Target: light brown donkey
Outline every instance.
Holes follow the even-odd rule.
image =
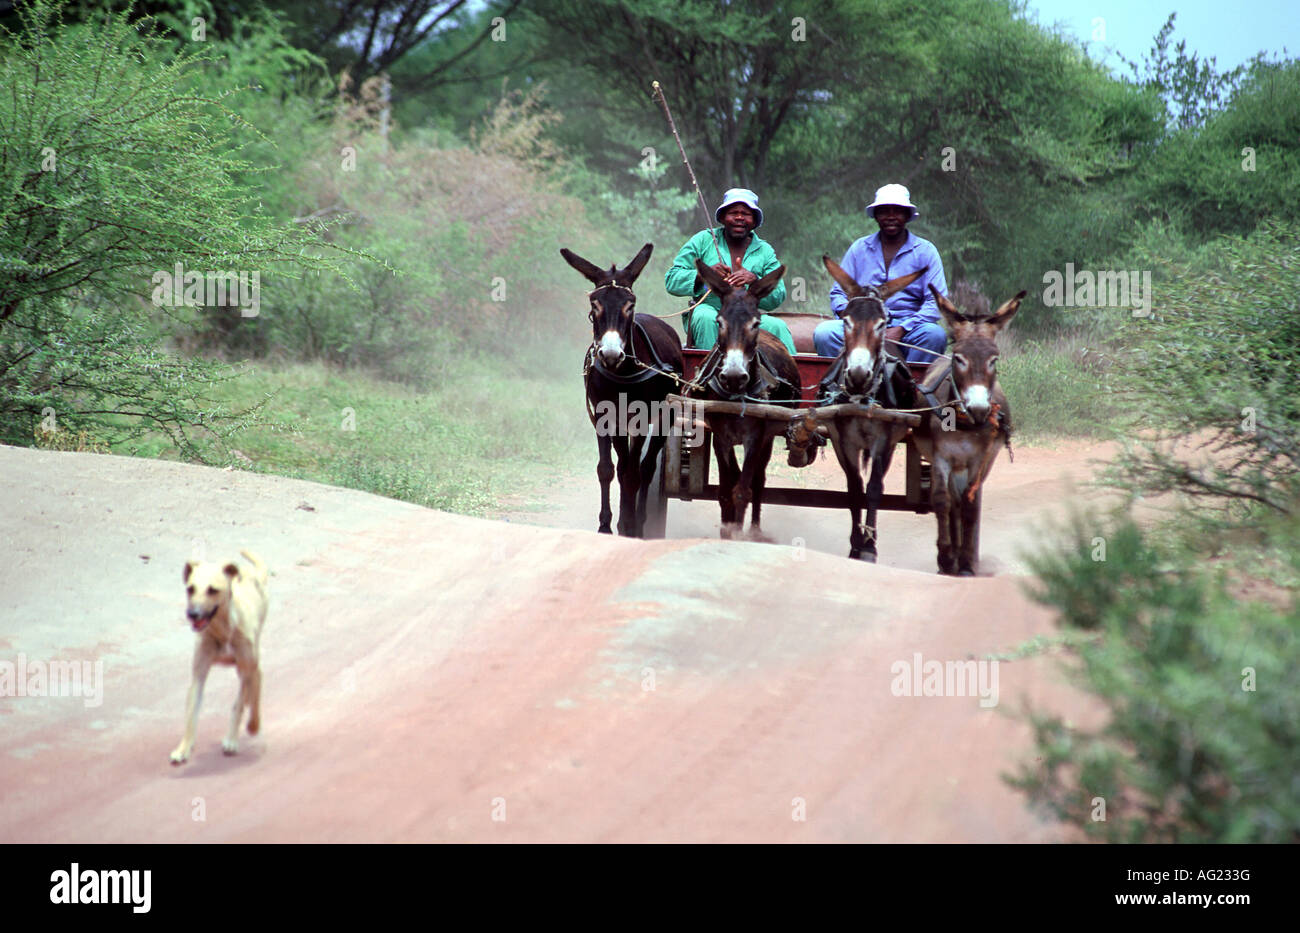
[[[982,488],[1001,446],[1010,444],[1011,418],[1007,400],[996,380],[996,365],[999,353],[994,337],[1016,313],[1026,291],[1022,291],[991,314],[966,315],[931,286],[940,310],[952,332],[951,362],[942,361],[932,364],[920,388],[928,404],[938,409],[927,414],[913,436],[921,454],[932,462],[931,496],[938,527],[937,556],[940,574],[975,575]]]

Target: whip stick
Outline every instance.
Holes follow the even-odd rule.
[[[659,101],[668,121],[670,129],[675,140],[706,220],[706,229],[712,230],[713,222],[709,214],[708,209],[686,155],[684,148],[660,85],[655,79],[652,83],[653,94]],[[720,263],[730,268],[729,264],[723,256],[715,238],[713,241]]]

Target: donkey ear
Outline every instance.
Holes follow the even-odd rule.
[[[929,287],[943,316],[947,319],[950,325],[969,322],[966,316],[955,307],[946,297],[939,293],[932,283]]]
[[[599,284],[601,279],[609,274],[604,270],[600,269],[590,262],[565,248],[561,248],[560,253],[567,263],[594,284]]]
[[[723,297],[730,293],[733,289],[717,271],[711,267],[706,265],[702,260],[697,258],[695,262],[697,272],[703,282],[715,293]]]
[[[908,286],[914,282],[928,271],[928,266],[910,274],[886,281],[883,285],[876,287],[882,301],[892,295]]]
[[[653,248],[652,243],[646,243],[629,264],[615,276],[617,282],[626,287],[631,287],[643,269],[651,255]]]
[[[841,266],[827,255],[823,254],[822,261],[830,275],[840,286],[849,299],[857,297],[864,293],[862,287],[844,271]]]
[[[199,562],[194,560],[190,560],[185,564],[183,574],[183,582],[188,582],[195,568],[198,566]]]
[[[1028,293],[1022,289],[1018,294],[998,308],[996,312],[988,318],[986,322],[997,328],[1002,328],[1014,316],[1018,309],[1021,301]]]
[[[748,286],[748,293],[756,299],[762,299],[772,292],[776,287],[785,271],[785,266],[781,265]]]

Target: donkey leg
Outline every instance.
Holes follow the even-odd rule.
[[[630,448],[629,439],[625,436],[614,436],[613,442],[618,458],[617,470],[620,488],[620,506],[617,524],[618,535],[631,537],[634,533],[636,492],[639,485],[639,466]]]
[[[939,573],[951,575],[956,569],[951,518],[952,505],[949,484],[950,467],[946,460],[936,456],[932,463],[932,508],[935,514],[938,528],[937,549]]]
[[[849,558],[860,559],[862,544],[861,515],[863,490],[860,467],[860,452],[853,433],[849,431],[841,432],[835,429],[832,421],[832,447],[845,476],[851,521]]]
[[[893,444],[888,434],[873,443],[871,459],[871,473],[865,494],[867,518],[864,536],[863,559],[875,563],[878,553],[877,514],[883,494],[883,481],[891,465],[893,453]]]
[[[750,534],[753,539],[767,541],[761,530],[761,515],[762,497],[765,486],[766,470],[771,458],[776,435],[766,434],[757,444],[752,454],[747,454],[745,468],[751,472],[748,486],[752,495],[752,517]],[[744,509],[743,505],[738,513],[743,525]],[[751,461],[754,467],[750,469]]]
[[[655,477],[656,461],[665,444],[664,435],[656,433],[647,439],[644,452],[640,458],[640,482],[636,503],[637,537],[644,537],[644,524],[646,516],[646,504],[650,487]]]
[[[643,484],[649,478],[642,465],[643,451],[647,438],[643,436],[629,436],[629,459],[635,467],[635,472],[629,471],[629,485],[621,490],[623,498],[627,502],[621,506],[628,511],[624,513],[628,516],[625,523],[628,529],[627,534],[631,537],[641,537],[641,521],[644,510],[644,500],[641,493]]]
[[[733,448],[724,442],[717,432],[714,432],[714,448],[718,467],[719,479],[718,483],[721,520],[720,538],[729,539],[733,536],[736,520],[734,503],[732,494],[738,479],[739,471]]]
[[[599,521],[598,532],[610,534],[612,514],[610,503],[610,485],[614,477],[615,472],[611,452],[611,437],[604,435],[598,435],[599,459],[597,470],[601,491],[601,507],[599,515]]]
[[[982,497],[982,490],[975,490],[973,496],[962,495],[961,500],[961,542],[958,554],[958,574],[964,576],[974,576],[978,557],[975,552]]]

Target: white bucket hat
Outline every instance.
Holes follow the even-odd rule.
[[[900,206],[911,209],[909,221],[919,215],[919,210],[911,202],[908,188],[900,184],[887,184],[876,190],[875,201],[867,206],[866,212],[874,218],[874,209],[879,206]]]
[[[756,215],[755,229],[763,224],[763,212],[758,206],[758,197],[752,190],[741,188],[733,188],[726,191],[720,204],[715,211],[715,221],[721,223],[724,209],[732,204],[739,203],[743,204],[750,208]]]

